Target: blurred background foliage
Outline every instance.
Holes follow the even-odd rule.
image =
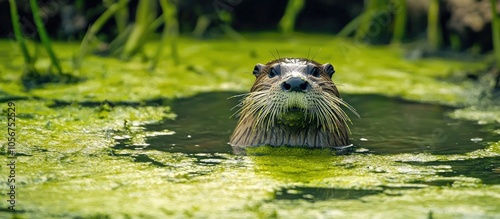
[[[425,38],[428,26],[438,28],[442,35],[442,48],[455,48],[461,50],[467,50],[474,46],[484,52],[492,49],[491,30],[492,13],[490,0],[422,0],[418,1],[396,0],[347,1],[333,0],[280,0],[272,1],[254,0],[250,1],[240,0],[169,0],[168,3],[174,5],[178,12],[175,17],[179,23],[179,29],[182,34],[194,34],[199,37],[206,38],[218,37],[227,34],[226,25],[237,31],[269,31],[280,30],[285,32],[294,31],[337,34],[352,22],[357,23],[356,35],[370,34],[369,42],[379,44],[389,43],[396,31],[401,40],[408,42]],[[110,42],[125,31],[132,22],[142,23],[144,18],[151,23],[163,13],[159,1],[117,0],[89,1],[77,0],[54,0],[50,1],[37,1],[40,8],[41,15],[50,36],[55,39],[81,40],[88,28],[88,24],[93,24],[114,4],[126,4],[114,14],[114,19],[107,20],[98,35],[100,40]],[[17,5],[22,24],[34,24],[29,0],[17,0]],[[12,29],[11,25],[1,25],[0,30],[0,37],[11,37]],[[35,37],[34,28],[26,25],[23,29],[28,36]],[[2,13],[0,17],[6,24],[10,23],[10,13]],[[0,8],[8,8],[8,1],[0,1]],[[155,32],[162,32],[163,24],[155,25]],[[500,5],[497,1],[497,10],[500,10]],[[456,42],[460,45],[452,47]],[[141,16],[144,12],[148,16]]]
[[[0,38],[16,38],[25,58],[26,65],[25,76],[32,79],[37,74],[32,66],[36,59],[23,44],[24,39],[40,40],[50,57],[53,68],[51,77],[65,75],[63,81],[72,81],[71,74],[63,74],[55,52],[51,52],[50,40],[81,41],[80,51],[73,57],[73,70],[78,69],[85,55],[91,53],[107,56],[114,56],[124,60],[141,53],[145,42],[152,39],[160,40],[160,48],[168,45],[171,49],[171,59],[178,63],[176,40],[179,34],[191,36],[202,39],[223,38],[236,41],[244,39],[240,32],[280,32],[287,35],[297,32],[320,33],[352,38],[356,42],[386,45],[404,43],[415,49],[408,58],[417,58],[427,56],[481,56],[492,54],[497,65],[500,61],[500,25],[498,21],[499,2],[495,0],[365,0],[342,1],[338,0],[278,0],[274,1],[248,0],[110,0],[94,1],[72,0],[38,1],[32,0],[0,1],[0,8],[11,8],[10,13],[1,13],[0,18],[7,25],[0,25]],[[159,48],[154,57],[149,57],[152,61],[151,68],[155,68],[156,64],[162,55]]]

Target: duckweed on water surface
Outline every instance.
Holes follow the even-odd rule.
[[[270,34],[253,40],[254,35],[245,35],[246,41],[237,43],[221,40],[201,41],[185,38],[179,40],[180,65],[176,66],[169,60],[163,60],[155,71],[147,71],[149,63],[137,59],[129,62],[93,56],[86,56],[81,71],[73,73],[85,80],[74,84],[52,84],[26,91],[19,82],[22,61],[18,53],[7,52],[9,42],[1,41],[0,98],[3,102],[14,99],[18,110],[17,174],[18,195],[17,214],[6,212],[8,202],[0,202],[0,217],[59,218],[217,218],[223,215],[228,218],[308,218],[331,217],[366,218],[497,218],[500,214],[500,177],[499,172],[500,142],[489,143],[487,147],[460,154],[439,155],[426,153],[378,154],[355,153],[344,156],[336,156],[329,150],[260,147],[247,150],[248,156],[234,155],[230,153],[185,153],[143,149],[148,147],[147,136],[172,134],[173,129],[156,132],[146,130],[143,125],[174,120],[176,112],[169,107],[172,98],[191,96],[198,93],[226,90],[241,92],[248,91],[253,81],[251,71],[255,63],[262,63],[273,59],[268,50],[278,49],[281,56],[307,56],[307,51],[323,50],[316,56],[317,61],[333,63],[337,72],[333,77],[341,93],[373,93],[420,101],[452,105],[468,104],[474,97],[471,82],[453,83],[445,79],[461,72],[474,71],[484,67],[485,63],[432,59],[404,61],[401,48],[370,47],[326,36],[306,35],[286,39]],[[499,114],[487,107],[479,109],[471,107],[450,112],[451,117],[486,122],[498,131]],[[55,43],[54,47],[63,60],[63,69],[70,70],[69,60],[78,47],[70,43]],[[119,148],[115,147],[123,139],[130,140],[130,147]],[[41,60],[36,67],[43,69],[49,63]],[[0,124],[5,127],[6,118],[3,110]],[[0,144],[5,152],[6,139],[2,137]],[[2,165],[1,176],[7,176],[7,169]],[[6,191],[6,183],[2,179],[1,190]],[[478,170],[469,170],[470,166],[478,166]]]

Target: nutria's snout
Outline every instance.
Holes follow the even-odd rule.
[[[309,83],[302,78],[300,77],[291,77],[286,81],[282,83],[281,87],[283,91],[288,92],[292,91],[297,92],[307,92],[309,91],[311,87]]]

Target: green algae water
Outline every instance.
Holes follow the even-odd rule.
[[[225,39],[202,41],[186,37],[179,37],[179,55],[182,61],[178,66],[169,59],[161,60],[154,71],[147,71],[149,63],[136,59],[125,62],[116,59],[93,56],[86,57],[77,75],[84,80],[71,84],[49,84],[27,91],[21,83],[22,57],[7,40],[0,40],[0,97],[1,111],[0,126],[7,127],[5,108],[7,101],[15,101],[17,113],[16,200],[16,214],[8,211],[9,202],[0,201],[0,218],[360,218],[500,218],[500,169],[498,161],[500,157],[500,112],[498,107],[470,102],[478,99],[478,84],[462,80],[461,75],[483,69],[486,62],[473,62],[431,58],[409,61],[403,59],[402,47],[384,47],[360,45],[348,40],[322,35],[299,34],[287,39],[275,34],[244,34],[249,39],[236,43]],[[305,57],[308,51],[324,50],[315,57],[319,62],[331,62],[338,72],[333,76],[344,99],[357,109],[362,118],[353,118],[351,139],[357,150],[344,156],[330,150],[281,147],[260,147],[248,149],[245,156],[236,154],[227,142],[236,124],[236,118],[229,118],[238,99],[227,99],[249,89],[254,79],[251,71],[254,65],[272,59],[269,51],[255,48],[277,48],[283,56]],[[55,41],[54,47],[62,61],[63,69],[71,70],[71,59],[79,44]],[[50,67],[49,59],[42,53],[35,67],[42,70]],[[146,56],[151,56],[159,45],[152,41],[145,49]],[[0,183],[1,193],[10,188],[5,177]],[[9,176],[9,169],[2,164],[1,176]],[[1,137],[0,146],[6,151],[6,138]],[[471,106],[456,109],[446,106]],[[6,156],[2,156],[2,162],[7,163]]]

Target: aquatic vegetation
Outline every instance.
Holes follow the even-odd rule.
[[[254,80],[251,70],[255,63],[264,62],[273,59],[268,50],[258,50],[254,48],[276,48],[282,57],[305,57],[309,48],[313,51],[321,49],[316,59],[320,61],[332,63],[337,71],[333,79],[340,84],[339,88],[342,93],[379,93],[408,99],[452,105],[460,105],[475,97],[469,95],[469,89],[473,89],[470,82],[464,81],[457,83],[444,80],[435,80],[485,68],[486,63],[478,62],[468,62],[439,59],[425,59],[408,62],[401,60],[404,52],[398,48],[388,48],[372,47],[349,40],[335,39],[325,35],[301,35],[285,40],[280,36],[275,34],[248,35],[256,40],[237,42],[222,40],[201,41],[184,37],[178,39],[179,56],[182,61],[179,65],[175,65],[173,59],[162,59],[152,73],[148,71],[149,63],[136,60],[125,63],[115,59],[89,56],[79,72],[79,76],[88,80],[72,85],[49,85],[50,89],[33,89],[29,95],[69,101],[77,100],[82,101],[88,100],[97,101],[119,101],[125,99],[132,101],[138,101],[162,97],[166,98],[187,96],[206,91],[247,91]],[[9,93],[23,93],[22,88],[17,86],[19,77],[14,71],[14,66],[4,66],[4,76],[9,80],[0,82],[4,86],[17,88],[10,89]],[[62,57],[71,57],[78,48],[76,44],[55,42],[54,47]],[[146,55],[153,56],[157,49],[157,44],[145,44]],[[19,60],[15,55],[2,58],[6,62],[15,63]],[[8,48],[9,42],[1,41],[3,48]],[[46,66],[47,62],[37,62],[39,67]],[[433,90],[433,95],[428,95],[429,90]],[[167,50],[163,54],[171,54]]]
[[[284,14],[279,23],[279,28],[282,33],[287,34],[291,34],[294,30],[297,17],[302,9],[304,8],[304,0],[289,0]]]
[[[442,38],[441,29],[439,21],[440,1],[438,0],[432,0],[429,7],[428,17],[427,38],[429,45],[431,50],[436,50],[440,48],[442,43]]]
[[[493,0],[490,0],[491,4],[492,22],[491,21],[492,33],[492,38],[494,46],[495,61],[496,63],[497,68],[497,72],[499,72],[500,66],[500,18],[498,14],[496,9],[497,1]]]
[[[393,3],[394,4],[396,8],[395,13],[394,30],[393,35],[391,42],[392,43],[401,43],[405,35],[406,30],[406,26],[408,18],[407,13],[408,9],[406,0],[394,0]]]
[[[55,53],[52,48],[50,39],[46,31],[40,15],[39,9],[36,1],[34,0],[30,0],[30,4],[33,14],[33,18],[35,22],[36,27],[42,43],[50,58],[52,65],[57,69],[56,73],[60,75],[62,74],[62,69],[58,58],[57,58]]]
[[[177,18],[177,10],[175,6],[172,2],[165,0],[161,0],[160,3],[163,13],[164,22],[166,26],[163,30],[161,39],[160,44],[157,49],[157,51],[154,57],[150,68],[153,69],[155,68],[162,55],[163,47],[167,41],[171,49],[171,57],[175,65],[178,65],[180,61],[178,51],[177,44],[177,40],[179,32],[178,22],[176,16]]]
[[[109,6],[107,10],[102,14],[99,17],[90,27],[82,40],[80,44],[80,48],[77,56],[73,57],[73,67],[76,69],[80,68],[83,58],[87,55],[91,41],[94,40],[97,33],[112,16],[118,13],[126,7],[129,1],[127,0],[120,0],[120,1]],[[116,23],[122,23],[121,21]]]
[[[19,20],[19,16],[16,3],[15,1],[9,1],[13,29],[15,34],[15,39],[24,59],[24,67],[23,71],[19,72],[18,75],[23,75],[19,79],[23,84],[26,89],[31,89],[43,84],[53,82],[76,82],[78,79],[69,74],[64,73],[60,62],[52,48],[51,42],[44,25],[41,17],[39,8],[36,1],[30,0],[30,5],[37,32],[44,48],[49,57],[51,65],[47,66],[46,72],[36,68],[37,54],[33,55],[30,54],[24,38]],[[55,71],[51,70],[55,67]]]
[[[26,71],[32,71],[34,62],[34,60],[29,53],[28,49],[27,48],[23,34],[21,30],[21,26],[19,20],[18,12],[17,7],[15,0],[9,0],[11,17],[12,21],[13,30],[15,34],[15,37],[20,49],[23,56],[25,65]]]
[[[302,0],[290,0],[277,26],[281,33],[239,33],[234,30],[239,5],[242,1],[216,0],[204,6],[205,1],[138,1],[120,0],[104,1],[98,16],[81,42],[50,41],[42,20],[43,8],[34,0],[28,1],[45,53],[29,54],[34,46],[24,38],[16,5],[24,2],[9,0],[13,29],[17,42],[0,39],[0,105],[12,100],[16,105],[16,212],[8,212],[9,202],[0,201],[0,218],[218,218],[222,215],[228,218],[497,218],[500,214],[500,143],[500,109],[490,98],[488,85],[467,79],[470,74],[489,68],[489,60],[430,58],[418,51],[409,51],[401,42],[409,33],[408,12],[412,10],[405,0],[367,0],[365,10],[337,35],[294,33],[298,16],[309,2]],[[334,64],[337,73],[332,77],[346,102],[356,104],[364,121],[353,120],[352,139],[356,147],[340,150],[264,146],[232,151],[227,141],[237,120],[224,111],[237,104],[237,100],[226,98],[248,91],[255,78],[251,73],[255,63],[264,63],[277,57],[305,57]],[[427,15],[427,41],[435,51],[447,43],[440,18],[440,1],[432,0]],[[498,14],[492,6],[492,27],[496,62],[500,65],[500,27]],[[1,160],[7,164],[9,141],[0,136]],[[299,126],[301,117],[294,113],[283,116],[282,121]],[[451,34],[449,45],[460,50],[461,38]],[[4,109],[0,113],[0,126],[7,127],[9,113]],[[75,8],[87,10],[91,1],[75,0]],[[210,25],[220,37],[200,39],[210,34]],[[396,46],[374,46],[369,43],[388,43],[391,39]],[[10,175],[9,167],[0,168],[0,176]],[[116,27],[109,31],[102,30],[114,20]],[[0,183],[1,192],[9,189],[9,182]],[[196,19],[182,23],[189,12]],[[73,68],[72,74],[64,74],[62,70]],[[184,4],[197,7],[185,11]],[[129,10],[134,10],[135,18],[129,18]],[[99,34],[112,41],[102,40]]]
[[[234,155],[229,152],[203,152],[204,148],[192,145],[196,152],[184,152],[154,137],[175,135],[176,130],[148,130],[157,123],[172,123],[177,112],[170,107],[173,100],[205,92],[226,91],[247,92],[254,79],[251,71],[254,64],[272,59],[268,51],[255,48],[277,48],[282,56],[304,57],[308,50],[322,49],[315,59],[333,64],[337,72],[333,78],[342,94],[359,93],[372,93],[424,102],[456,106],[467,104],[474,96],[467,96],[474,87],[472,82],[451,83],[448,77],[483,68],[486,63],[435,59],[403,61],[401,49],[360,45],[346,39],[333,39],[329,36],[300,34],[296,37],[284,40],[280,34],[246,35],[254,40],[237,42],[223,40],[201,41],[185,37],[178,37],[179,66],[170,59],[159,60],[154,70],[148,71],[149,63],[134,58],[129,62],[88,55],[78,74],[88,79],[77,84],[52,84],[26,91],[20,82],[18,71],[24,62],[20,53],[3,52],[1,57],[0,100],[14,100],[18,106],[19,145],[17,158],[19,171],[19,211],[16,217],[63,218],[71,217],[154,218],[218,217],[222,214],[229,218],[366,217],[416,217],[496,217],[500,210],[494,203],[499,202],[498,170],[499,142],[490,143],[484,148],[473,148],[463,153],[447,154],[415,153],[375,154],[359,151],[347,156],[336,156],[328,150],[258,147],[248,151],[249,156]],[[486,107],[481,113],[474,108],[459,110],[450,109],[452,117],[491,122],[494,131],[500,115]],[[68,60],[79,47],[76,43],[53,42],[53,46],[62,60]],[[201,105],[192,110],[205,115],[222,107]],[[144,44],[147,55],[155,54],[158,43]],[[0,40],[0,51],[7,51],[10,42]],[[0,211],[0,217],[15,217],[8,211]],[[196,125],[212,123],[207,119],[199,122],[188,120]],[[38,67],[51,65],[49,61],[37,62]],[[5,125],[6,119],[2,111],[0,125]],[[0,146],[6,149],[5,139],[0,139]],[[7,168],[0,168],[0,175],[6,175]],[[196,139],[196,134],[179,138]],[[5,209],[8,203],[0,202],[0,208]],[[479,170],[463,170],[476,165]]]
[[[147,36],[150,34],[148,30],[150,25],[154,20],[156,16],[156,7],[157,1],[140,1],[137,8],[136,17],[136,21],[134,25],[131,33],[124,45],[122,53],[120,57],[125,60],[127,60],[133,55],[137,53],[144,43]]]
[[[391,19],[387,17],[389,13],[387,9],[389,4],[389,0],[375,0],[369,2],[365,7],[365,11],[360,16],[361,18],[359,26],[356,30],[355,35],[355,39],[362,41],[370,42],[374,38],[380,36],[384,31],[387,26],[385,19]],[[372,32],[372,28],[374,28],[377,30]],[[371,37],[372,39],[367,39]]]

